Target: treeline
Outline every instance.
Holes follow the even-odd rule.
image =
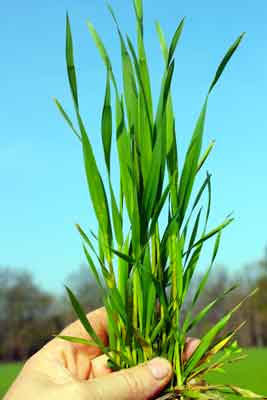
[[[225,314],[245,299],[240,308],[234,313],[226,330],[223,334],[232,329],[235,329],[244,323],[238,332],[236,336],[240,345],[244,347],[263,347],[267,346],[267,258],[246,266],[234,274],[230,274],[228,269],[221,268],[215,269],[198,304],[198,312],[224,292],[227,292],[231,287],[235,289],[218,301],[198,327],[198,330],[193,332],[193,335],[200,337]],[[258,289],[254,295],[248,296],[256,289]]]
[[[66,325],[76,318],[69,304],[65,294],[57,295],[47,292],[38,286],[29,272],[19,270],[9,267],[0,267],[0,361],[15,361],[24,360],[33,354],[55,335],[59,333]],[[80,270],[70,276],[66,283],[78,294],[84,308],[89,311],[98,307],[101,305],[100,293],[97,287],[88,274],[88,266],[81,266]]]
[[[27,272],[6,267],[0,267],[0,361],[22,360],[26,359],[62,330],[66,324],[75,319],[73,312],[64,294],[57,296],[42,289],[35,283],[32,276]],[[239,303],[245,296],[257,287],[259,291],[252,297],[245,302],[232,318],[231,324],[233,328],[245,321],[247,322],[237,334],[239,342],[242,346],[267,346],[267,260],[263,259],[245,267],[234,276],[230,274],[228,269],[214,267],[214,272],[209,281],[198,305],[198,311],[212,301],[221,293],[230,288],[234,283],[238,282],[238,287],[220,301],[216,305],[209,313],[199,328],[191,334],[199,337],[220,318],[235,305]],[[79,270],[71,275],[66,282],[78,296],[81,302],[87,311],[97,308],[101,305],[101,297],[98,288],[88,274],[88,267],[82,265]],[[196,284],[200,277],[195,277]]]

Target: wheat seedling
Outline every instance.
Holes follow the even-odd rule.
[[[165,67],[161,83],[160,95],[155,110],[143,34],[143,0],[133,0],[137,31],[137,50],[128,36],[124,38],[112,8],[108,6],[118,34],[121,51],[123,90],[120,94],[109,56],[99,35],[92,24],[88,22],[88,28],[103,60],[106,70],[106,85],[101,124],[101,136],[107,175],[107,186],[103,183],[80,110],[71,31],[69,17],[66,22],[66,58],[68,77],[78,126],[77,129],[57,99],[56,104],[69,126],[81,142],[86,176],[91,200],[98,224],[98,233],[87,235],[81,227],[76,225],[82,238],[85,256],[103,295],[103,300],[108,316],[109,343],[106,347],[95,333],[77,299],[71,290],[67,289],[73,308],[90,337],[89,341],[71,337],[61,337],[66,340],[97,346],[108,356],[110,367],[114,370],[131,367],[160,355],[167,358],[173,366],[173,377],[164,395],[180,398],[219,399],[232,393],[251,398],[261,397],[249,391],[229,385],[208,385],[203,379],[208,372],[222,368],[229,362],[240,358],[240,350],[233,338],[239,327],[221,336],[233,314],[242,304],[237,305],[225,315],[202,337],[196,350],[188,360],[184,361],[182,356],[187,335],[223,297],[229,294],[234,288],[230,288],[196,314],[194,310],[205,287],[218,250],[222,231],[231,223],[233,217],[227,216],[223,222],[213,229],[208,229],[211,198],[211,177],[208,172],[199,189],[194,193],[194,184],[213,147],[213,141],[203,153],[202,144],[207,107],[210,96],[227,64],[241,42],[243,34],[239,36],[224,56],[207,91],[204,103],[196,123],[183,165],[179,164],[171,89],[175,63],[174,56],[184,25],[184,19],[180,22],[168,47],[160,23],[156,24]],[[181,313],[205,243],[211,239],[215,241],[209,266],[190,301],[183,318]],[[111,171],[111,144],[116,140],[120,179],[119,198],[116,198]],[[201,206],[206,193],[208,199],[205,207]],[[114,105],[111,99],[111,89],[114,93]],[[159,224],[160,215],[163,221]]]

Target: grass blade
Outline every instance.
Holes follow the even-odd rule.
[[[256,293],[258,289],[255,289],[238,304],[220,320],[203,336],[199,345],[187,362],[185,366],[185,376],[187,377],[198,363],[210,347],[213,341],[216,337],[224,328],[229,321],[232,316],[241,306],[245,301]]]
[[[105,160],[108,172],[110,175],[110,154],[111,150],[112,130],[112,113],[110,101],[110,74],[108,69],[107,68],[106,89],[104,103],[102,114],[101,130],[102,134],[102,141],[104,152]]]
[[[99,35],[95,29],[92,23],[88,22],[87,21],[87,25],[92,38],[94,41],[101,57],[107,69],[109,70],[112,82],[115,90],[116,96],[118,99],[119,97],[119,93],[115,77],[113,73],[112,65],[110,59],[103,43]]]
[[[171,62],[177,45],[179,40],[184,26],[185,18],[183,18],[179,24],[172,39],[170,47],[168,53],[168,59],[167,64],[169,65]]]
[[[104,344],[100,338],[99,338],[91,325],[78,301],[72,291],[67,287],[66,288],[67,292],[72,305],[76,313],[84,328],[97,346],[103,351],[104,347]]]
[[[215,144],[215,140],[213,140],[209,145],[205,152],[201,158],[198,165],[197,170],[197,172],[199,172],[206,161]]]
[[[111,180],[109,177],[109,183],[111,199],[112,217],[116,240],[120,248],[122,246],[123,240],[123,223],[121,214],[118,208],[114,192],[112,187]]]
[[[76,73],[74,63],[73,50],[73,46],[71,30],[69,17],[67,13],[66,18],[66,50],[65,48],[66,54],[66,58],[68,77],[72,95],[76,110],[77,109],[79,109],[78,95],[77,84]]]
[[[71,120],[63,108],[60,102],[55,98],[53,99],[58,109],[65,120],[73,132],[80,141],[81,141],[81,137],[77,130],[75,129],[73,124]]]
[[[168,59],[168,48],[163,31],[159,22],[157,20],[156,24],[156,28],[159,39],[160,44],[163,57],[167,65]]]
[[[108,203],[106,194],[102,179],[99,172],[89,139],[80,116],[78,115],[80,129],[81,131],[83,152],[85,169],[89,191],[99,224],[101,230],[102,230],[106,244],[110,245],[112,241],[112,235],[109,212]]]
[[[221,296],[219,296],[202,309],[196,316],[193,320],[189,322],[189,320],[186,324],[185,323],[183,328],[185,333],[187,333],[192,329],[201,321],[205,318],[205,317],[215,305],[223,299],[224,299],[225,296],[230,293],[237,288],[236,284],[235,286],[233,286],[229,289],[224,292]]]
[[[103,285],[100,279],[99,275],[92,259],[89,253],[84,245],[83,244],[83,248],[87,261],[92,272],[99,287],[104,291]]]
[[[191,249],[186,250],[189,251],[193,248],[212,237],[221,231],[231,223],[234,219],[230,217],[227,217],[224,222],[217,227],[213,229],[209,232],[206,234],[200,239],[196,242],[194,244]],[[186,251],[185,255],[187,253]]]
[[[202,145],[202,140],[204,131],[204,127],[207,105],[207,97],[198,119],[193,135],[192,139],[187,152],[185,161],[180,181],[179,188],[178,197],[180,200],[181,205],[180,208],[180,225],[184,218],[185,214],[190,198],[193,186],[199,160],[200,153]]]
[[[142,75],[134,47],[129,37],[127,35],[127,40],[128,46],[134,62],[135,70],[138,81],[144,100],[145,109],[150,133],[152,137],[152,125],[153,127],[152,120],[151,109],[150,100],[148,96],[147,92],[145,88],[146,86],[145,79],[144,75]]]
[[[198,286],[198,288],[194,296],[192,303],[192,305],[195,305],[201,293],[203,292],[207,282],[212,268],[217,254],[220,242],[221,236],[221,231],[219,231],[218,235],[217,235],[214,247],[211,261],[210,265],[200,282]]]
[[[81,338],[70,336],[59,335],[55,337],[72,343],[87,345],[90,346],[94,346],[98,347],[94,341]]]
[[[211,84],[209,89],[209,93],[210,93],[216,84],[220,77],[224,69],[234,53],[238,47],[245,33],[242,33],[228,50],[221,62],[217,70],[214,78]]]

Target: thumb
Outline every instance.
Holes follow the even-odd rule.
[[[112,373],[103,377],[92,380],[87,387],[88,399],[115,400],[143,400],[150,399],[161,391],[168,383],[172,375],[172,368],[170,363],[166,360],[162,358],[155,358],[147,363],[131,368]]]

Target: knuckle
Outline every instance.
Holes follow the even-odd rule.
[[[95,380],[91,380],[93,381],[85,382],[79,382],[79,386],[80,394],[79,392],[80,397],[74,397],[72,398],[80,399],[84,400],[90,398],[90,400],[104,400],[106,399],[105,392],[103,385],[101,385],[99,381]]]
[[[140,393],[143,393],[143,381],[132,372],[128,371],[125,371],[122,375],[122,379],[124,380],[124,384],[126,388],[127,392],[127,398],[130,400],[135,400],[139,398],[140,397]]]
[[[85,395],[86,392],[84,386],[79,381],[75,381],[77,382],[74,382],[69,385],[68,386],[68,394],[72,400],[72,398],[75,399],[83,400],[86,398]]]

